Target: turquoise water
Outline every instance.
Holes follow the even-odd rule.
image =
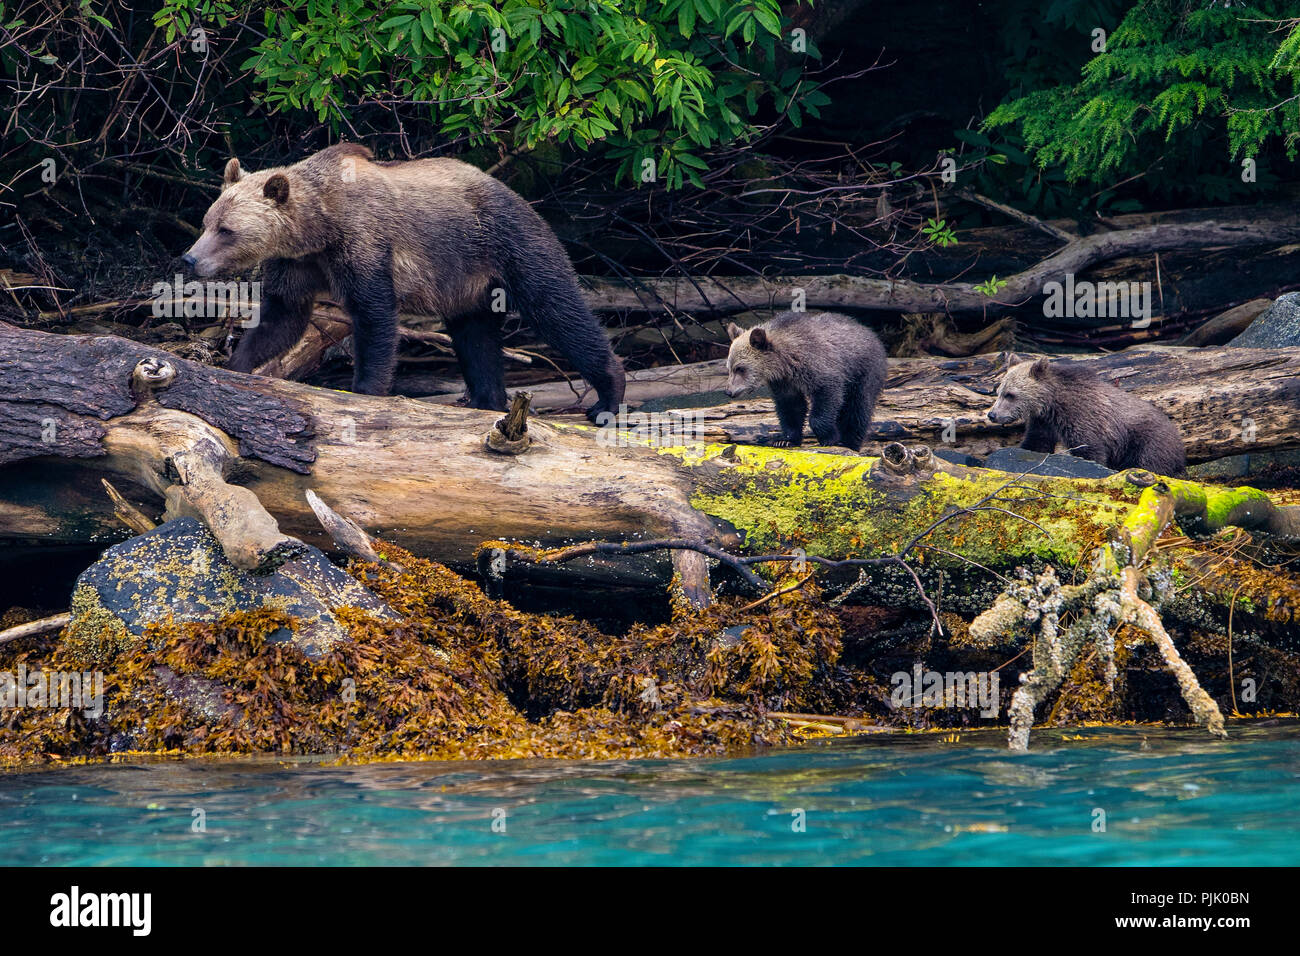
[[[157,762],[0,774],[0,858],[11,864],[143,865],[342,864],[501,864],[1288,865],[1300,860],[1300,721],[1275,721],[1265,725],[1233,724],[1229,742],[1214,742],[1198,731],[1136,728],[1077,731],[1035,731],[1033,752],[1013,756],[1002,747],[1002,732],[965,733],[953,744],[931,735],[880,735],[818,743],[737,759],[605,762],[414,763],[343,767],[273,762]],[[201,809],[207,831],[194,833],[195,809]],[[1105,813],[1105,832],[1093,832],[1098,809]]]

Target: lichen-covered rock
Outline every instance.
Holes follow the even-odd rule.
[[[1248,348],[1276,348],[1300,346],[1300,293],[1292,292],[1280,296],[1271,307],[1258,316],[1242,333],[1228,343],[1229,346]]]
[[[236,611],[274,608],[299,619],[296,633],[284,628],[271,639],[294,642],[308,657],[319,657],[347,635],[332,613],[336,607],[354,607],[382,617],[394,617],[390,608],[314,547],[267,575],[256,575],[236,568],[225,556],[217,539],[196,519],[185,516],[107,549],[98,561],[81,574],[75,586],[72,603],[73,620],[65,632],[65,642],[87,666],[106,664],[123,648],[141,639],[147,625],[172,619],[177,622],[216,621]]]

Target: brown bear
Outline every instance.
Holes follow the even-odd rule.
[[[867,436],[877,400],[887,378],[887,362],[884,348],[875,333],[850,317],[830,312],[817,314],[787,312],[746,332],[732,322],[728,329],[731,342],[727,365],[729,375],[727,393],[734,398],[752,387],[771,386],[782,435],[773,445],[799,447],[806,417],[821,446],[844,446],[858,452]]]
[[[1104,381],[1084,366],[1073,362],[1020,361],[1012,354],[995,402],[986,415],[991,421],[1002,425],[1023,420],[1027,428],[1021,448],[1038,452],[1054,452],[1059,441],[1071,452],[1115,470],[1142,468],[1163,476],[1179,476],[1185,472],[1185,450],[1179,432],[1170,419],[1156,407]]]
[[[293,165],[246,174],[234,158],[226,164],[221,194],[205,214],[203,234],[181,260],[200,276],[237,273],[264,264],[259,323],[243,335],[227,367],[247,372],[290,348],[305,331],[315,297],[325,293],[337,299],[352,317],[355,352],[354,392],[388,393],[396,360],[399,310],[443,316],[474,408],[506,409],[501,339],[505,308],[514,307],[595,388],[599,400],[587,413],[593,420],[603,411],[617,412],[624,393],[624,371],[601,326],[587,306],[571,264],[554,233],[528,203],[502,183],[469,164],[446,158],[377,163],[368,148],[340,143]]]

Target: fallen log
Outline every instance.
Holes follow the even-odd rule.
[[[1143,491],[1121,474],[1102,481],[1010,480],[1006,474],[956,466],[897,446],[884,459],[711,443],[689,433],[646,439],[633,433],[537,419],[527,422],[527,449],[506,455],[485,446],[498,413],[347,393],[205,367],[118,337],[59,336],[0,325],[0,538],[67,542],[99,540],[119,506],[99,487],[106,478],[144,514],[201,516],[239,567],[265,570],[300,542],[331,548],[307,492],[372,535],[445,563],[474,567],[486,549],[543,559],[520,562],[540,571],[559,571],[551,551],[584,542],[693,541],[671,565],[660,548],[639,559],[593,549],[566,572],[596,585],[661,586],[673,570],[696,589],[710,548],[792,556],[798,553],[831,561],[850,580],[862,570],[853,561],[877,562],[896,579],[871,599],[916,605],[915,572],[897,566],[898,553],[920,556],[925,572],[967,575],[987,596],[988,572],[1028,564],[1076,565],[1118,525]],[[1259,493],[1236,493],[1246,508]],[[131,385],[146,371],[149,388]],[[974,594],[974,611],[987,605]]]
[[[1300,349],[1179,348],[1170,346],[1149,346],[1106,355],[1070,357],[1096,370],[1099,375],[1163,409],[1178,426],[1190,461],[1197,462],[1232,455],[1300,447]],[[1024,427],[995,425],[985,418],[1005,368],[1003,356],[991,354],[956,360],[936,358],[891,359],[889,379],[877,407],[865,453],[878,454],[881,442],[896,441],[925,444],[977,457],[1020,441]],[[716,361],[629,372],[626,401],[633,410],[645,403],[693,411],[697,438],[706,441],[760,441],[767,432],[775,433],[775,409],[770,398],[730,401],[722,392],[726,383],[725,361]],[[545,412],[573,406],[574,394],[563,382],[529,386],[534,409]],[[451,403],[460,396],[456,392],[427,397],[430,402]]]
[[[1099,233],[1075,239],[1036,264],[1008,277],[996,296],[987,296],[971,282],[924,283],[908,279],[878,279],[846,274],[774,277],[752,276],[588,280],[588,299],[594,309],[718,314],[757,309],[788,309],[798,288],[808,309],[853,309],[913,312],[995,311],[1017,306],[1043,295],[1043,285],[1082,272],[1095,264],[1128,255],[1260,245],[1274,246],[1300,241],[1300,204],[1281,206],[1263,222],[1256,216],[1185,222],[1164,222]]]

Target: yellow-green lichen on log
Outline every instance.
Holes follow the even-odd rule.
[[[954,552],[966,560],[999,566],[1044,561],[1068,567],[1077,564],[1088,551],[1104,542],[1137,500],[1140,491],[1119,475],[1097,480],[1035,478],[1030,482],[1017,482],[1014,475],[981,469],[955,468],[901,482],[879,473],[881,459],[751,446],[711,444],[704,447],[663,449],[700,475],[691,504],[706,514],[726,521],[745,534],[746,549],[755,552],[777,552],[800,546],[810,554],[831,558],[866,557],[895,552],[910,539],[952,511],[974,506],[995,493],[999,497],[976,512],[942,523],[926,540],[925,561],[937,566],[959,561],[936,549]]]

